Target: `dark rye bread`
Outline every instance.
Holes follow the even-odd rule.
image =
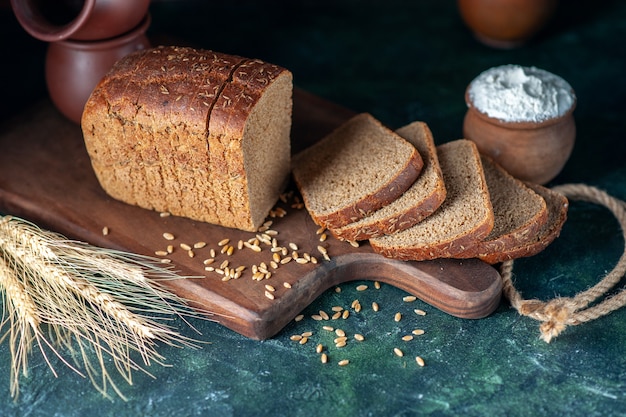
[[[143,207],[220,225],[254,231],[261,224],[276,201],[289,175],[292,75],[285,69],[255,60],[210,51],[181,47],[160,47],[134,53],[120,60],[96,87],[84,109],[82,123],[83,134],[95,173],[106,192],[116,199]],[[248,66],[255,67],[254,78],[246,77]]]
[[[451,257],[466,250],[467,247],[484,238],[490,233],[494,225],[493,210],[479,154],[475,144],[469,140],[461,139],[438,146],[438,156],[447,190],[447,197],[438,210],[415,226],[394,234],[370,239],[370,243],[374,251],[387,257],[403,260],[422,260]]]
[[[486,262],[493,264],[509,260],[536,255],[542,251],[558,237],[567,218],[568,206],[569,206],[568,199],[562,194],[540,185],[528,183],[526,185],[543,198],[547,202],[548,219],[538,231],[534,235],[529,235],[527,240],[519,243],[518,245],[505,248],[501,250],[483,254],[478,254],[478,258]]]
[[[454,256],[458,258],[479,258],[484,259],[497,258],[498,253],[504,253],[509,249],[517,247],[534,238],[547,221],[548,217],[548,211],[545,199],[521,182],[512,176],[487,156],[481,155],[482,162],[494,212],[494,228],[486,238],[462,253]]]
[[[394,233],[411,227],[433,213],[444,201],[446,194],[446,190],[432,134],[426,123],[417,121],[395,131],[415,147],[421,155],[424,165],[418,178],[410,188],[396,200],[360,220],[329,231],[337,238],[351,241],[366,240],[372,238]]]
[[[368,113],[362,113],[352,118],[315,144],[294,156],[292,163],[293,176],[309,213],[316,223],[329,229],[339,228],[362,218],[390,203],[402,195],[416,181],[424,162],[415,147],[398,135],[384,126]]]

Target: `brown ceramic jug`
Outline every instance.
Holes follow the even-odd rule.
[[[47,42],[54,42],[67,39],[80,40],[101,40],[119,36],[137,27],[145,17],[148,12],[150,0],[11,0],[11,5],[18,21],[31,36]]]
[[[85,41],[67,40],[50,43],[47,51],[45,72],[47,85],[51,99],[59,111],[72,121],[79,123],[81,118],[84,105],[95,86],[117,60],[132,52],[150,47],[150,43],[145,33],[150,23],[150,17],[146,16],[141,24],[133,30],[121,36],[101,41]]]

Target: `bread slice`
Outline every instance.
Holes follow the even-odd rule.
[[[518,246],[532,239],[548,220],[548,211],[545,199],[528,187],[521,181],[512,176],[487,156],[481,155],[482,162],[494,212],[494,228],[486,238],[462,253],[454,256],[458,258],[479,258],[484,259],[497,258],[497,254]]]
[[[424,162],[415,147],[398,135],[384,126],[369,114],[363,113],[353,117],[317,143],[294,156],[292,163],[293,175],[306,207],[314,221],[319,225],[331,229],[339,228],[362,218],[390,203],[400,196],[414,183],[422,168]]]
[[[390,258],[405,260],[423,260],[447,257],[451,257],[466,250],[470,246],[483,239],[490,233],[494,225],[494,214],[479,154],[475,144],[467,139],[461,139],[438,146],[438,156],[447,190],[447,197],[438,210],[415,226],[394,234],[370,239],[370,243],[374,251]]]
[[[536,234],[528,235],[526,241],[521,241],[515,246],[511,246],[498,251],[494,251],[490,253],[478,254],[478,258],[486,262],[493,264],[513,259],[532,256],[537,254],[542,251],[558,237],[567,218],[568,204],[568,199],[562,194],[540,185],[528,183],[526,185],[543,198],[547,202],[548,219],[538,231]]]
[[[446,190],[432,134],[426,123],[417,121],[395,131],[417,149],[425,163],[417,180],[404,194],[394,201],[362,219],[342,227],[329,230],[335,237],[344,240],[355,241],[368,239],[394,233],[411,227],[433,213],[444,201],[446,194]]]

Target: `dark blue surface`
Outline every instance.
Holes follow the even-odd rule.
[[[21,380],[22,395],[15,404],[9,396],[8,365],[0,373],[0,415],[15,416],[142,416],[416,416],[420,415],[595,416],[626,415],[626,310],[620,310],[595,322],[570,328],[549,345],[539,339],[538,323],[518,315],[505,303],[489,318],[478,320],[455,319],[418,301],[410,304],[401,301],[405,293],[389,286],[357,293],[358,282],[344,285],[341,294],[329,290],[305,310],[305,320],[291,324],[273,339],[261,342],[249,340],[214,323],[194,321],[208,343],[201,350],[177,349],[164,346],[160,351],[173,367],[150,367],[155,379],[138,372],[132,386],[121,385],[129,401],[103,399],[87,382],[55,362],[59,377],[55,379],[38,353],[32,354],[30,376]],[[416,119],[428,122],[438,143],[460,138],[465,105],[462,97],[466,86],[481,70],[507,63],[538,66],[564,77],[577,92],[577,144],[568,165],[552,184],[580,182],[596,186],[626,200],[626,61],[623,56],[626,35],[626,3],[617,1],[563,1],[553,21],[536,39],[519,49],[494,50],[477,43],[461,21],[454,1],[336,1],[329,2],[239,2],[235,5],[181,1],[158,1],[153,4],[151,36],[230,53],[261,58],[291,68],[297,86],[357,111],[368,111],[394,129]],[[545,299],[572,295],[599,281],[613,266],[625,247],[617,223],[606,210],[587,203],[573,203],[561,237],[542,254],[516,262],[515,277],[524,297]],[[339,324],[350,334],[363,333],[365,342],[351,342],[343,350],[332,347],[332,335],[309,316],[338,304],[347,308],[358,297],[364,310]],[[19,34],[32,53],[17,53],[32,66],[16,75],[27,88],[26,98],[38,95],[42,46]],[[330,362],[323,366],[314,350],[317,342],[329,347]],[[292,341],[289,336],[311,330],[314,334],[305,346]],[[410,342],[400,341],[401,336],[418,327],[427,331]],[[6,341],[0,347],[0,363],[8,364],[10,355]],[[421,355],[427,364],[423,369],[415,365],[414,356]],[[335,365],[343,357],[352,361],[346,368]],[[403,348],[405,357],[394,356],[393,347]],[[424,317],[413,314],[414,307],[428,311]],[[393,321],[395,312],[405,313],[402,322]],[[370,307],[375,300],[382,308],[377,314]],[[4,22],[12,17],[3,9]],[[195,336],[181,324],[182,332]]]

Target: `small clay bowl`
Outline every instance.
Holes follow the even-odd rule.
[[[491,47],[504,49],[518,47],[526,42],[540,31],[546,24],[555,11],[558,1],[554,0],[457,0],[458,8],[464,22],[480,42]]]
[[[526,121],[520,122],[503,121],[499,119],[491,117],[475,108],[470,98],[468,87],[465,94],[465,98],[468,109],[464,118],[463,131],[464,137],[475,142],[480,152],[492,158],[512,175],[521,180],[539,184],[545,184],[554,178],[560,173],[570,156],[574,146],[576,134],[576,128],[573,114],[576,104],[575,100],[567,112],[562,115],[539,122]]]

